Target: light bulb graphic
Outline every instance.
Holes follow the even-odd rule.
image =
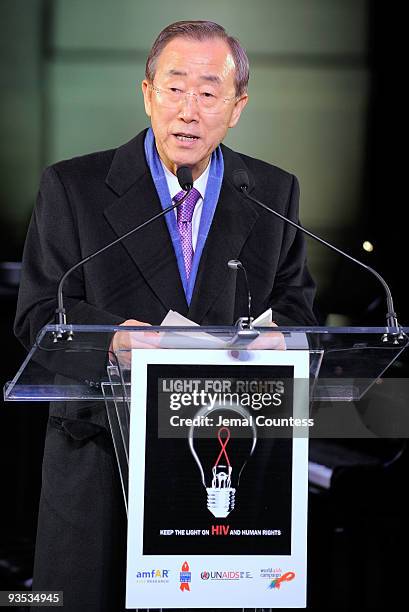
[[[230,430],[224,426],[219,429],[217,434],[217,438],[220,442],[221,448],[219,455],[212,469],[213,478],[212,479],[211,487],[207,487],[207,504],[209,509],[215,516],[224,517],[234,509],[235,501],[235,495],[236,489],[231,486],[231,479],[232,469],[226,449],[228,443],[230,438]],[[225,462],[219,463],[223,454],[225,458]],[[223,441],[222,436],[223,431],[226,433],[226,437]]]
[[[252,423],[251,415],[244,407],[237,405],[228,407],[216,404],[212,409],[205,405],[195,414],[195,418],[207,416],[216,411],[233,412],[239,414],[242,419],[246,419],[252,432],[252,438],[250,448],[244,459],[234,457],[234,450],[227,447],[231,439],[230,428],[224,425],[217,430],[214,440],[218,445],[214,445],[215,452],[209,454],[213,457],[209,460],[208,454],[200,460],[195,447],[195,433],[196,425],[190,427],[188,439],[191,452],[199,468],[203,485],[207,492],[207,509],[217,518],[226,518],[235,507],[235,498],[241,475],[248,460],[253,454],[257,441],[257,429]],[[206,481],[210,484],[207,487]]]

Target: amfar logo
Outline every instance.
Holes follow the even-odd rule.
[[[169,576],[170,570],[166,569],[154,569],[150,570],[146,570],[138,571],[135,576],[138,582],[159,583],[169,582]]]

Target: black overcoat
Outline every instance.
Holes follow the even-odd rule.
[[[281,325],[315,325],[312,307],[314,284],[307,269],[304,236],[292,227],[248,201],[234,187],[232,177],[233,170],[245,169],[249,176],[251,193],[276,211],[298,221],[299,184],[294,176],[272,165],[235,152],[222,145],[225,170],[218,204],[202,255],[190,307],[186,302],[172,243],[163,218],[88,263],[69,277],[65,286],[65,304],[69,322],[80,324],[119,324],[131,318],[159,325],[170,308],[201,324],[228,325],[247,313],[245,285],[227,267],[229,259],[239,259],[247,269],[253,301],[253,312],[255,317],[271,306],[274,320]],[[123,593],[125,522],[122,499],[102,403],[91,405],[73,402],[52,404],[44,459],[34,583],[36,589],[64,589],[66,611],[111,612],[121,609]],[[15,326],[15,333],[27,348],[31,347],[41,326],[52,320],[56,305],[56,289],[60,277],[72,265],[160,211],[161,206],[144,154],[144,131],[123,146],[57,163],[44,171],[26,242]],[[87,365],[75,360],[68,375],[91,384],[98,380],[106,364],[106,353],[102,350],[94,354]],[[50,355],[40,355],[46,366]]]

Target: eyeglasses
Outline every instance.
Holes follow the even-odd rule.
[[[186,100],[187,100],[187,96],[192,96],[196,101],[201,111],[210,114],[220,113],[223,109],[225,104],[235,99],[237,96],[229,97],[222,97],[209,92],[196,93],[192,92],[185,92],[177,88],[171,87],[164,89],[159,88],[151,84],[150,87],[155,93],[160,104],[164,107],[171,109],[175,109],[180,108],[180,104]]]

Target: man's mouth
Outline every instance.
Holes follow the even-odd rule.
[[[177,133],[173,135],[180,141],[185,142],[191,142],[199,139],[199,137],[193,135],[182,133]]]

